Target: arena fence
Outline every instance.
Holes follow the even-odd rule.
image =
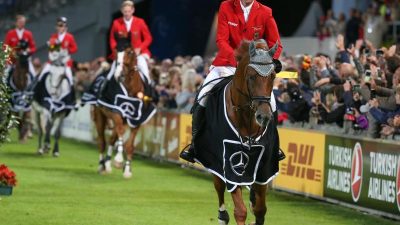
[[[333,135],[315,131],[290,128],[279,128],[281,141],[280,145],[288,157],[280,163],[280,173],[273,183],[274,188],[355,208],[372,213],[400,220],[400,143],[356,137]],[[135,142],[137,152],[156,159],[161,159],[179,163],[185,163],[178,158],[179,151],[191,142],[191,116],[187,114],[181,114],[169,112],[159,112],[140,130]],[[64,122],[62,132],[65,137],[91,142],[95,141],[95,132],[93,123],[90,118],[90,106],[86,106],[72,113]]]

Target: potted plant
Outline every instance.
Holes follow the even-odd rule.
[[[1,165],[0,166],[0,195],[11,195],[13,187],[15,186],[17,181],[16,178],[16,174],[5,165],[3,164]]]

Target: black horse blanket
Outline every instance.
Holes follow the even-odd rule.
[[[14,112],[18,112],[20,111],[27,112],[31,110],[31,101],[33,97],[33,90],[35,82],[35,80],[34,76],[30,73],[28,73],[26,88],[22,91],[17,89],[16,85],[14,83],[12,75],[13,73],[14,68],[11,68],[8,74],[6,81],[6,82],[9,88],[10,87],[12,93],[11,94],[10,102],[11,104],[11,110]]]
[[[75,93],[74,88],[70,82],[70,90],[66,93],[61,96],[57,99],[53,98],[49,93],[46,88],[46,80],[51,73],[49,72],[40,77],[34,89],[34,94],[33,99],[40,105],[48,110],[52,113],[67,112],[67,116],[71,110],[76,108],[76,104]],[[69,81],[66,77],[65,80]]]
[[[128,125],[133,128],[134,128],[149,121],[156,113],[156,108],[153,103],[149,103],[145,104],[142,99],[129,96],[127,91],[123,84],[115,80],[113,74],[114,76],[115,63],[114,63],[111,70],[107,72],[98,75],[90,87],[88,91],[83,94],[82,99],[82,104],[97,104],[103,106],[120,113],[126,120]],[[100,99],[97,99],[98,93],[103,83],[107,78],[107,83],[104,89]],[[145,80],[144,76],[141,76],[143,82],[145,86],[145,94],[148,95],[147,89],[149,89],[149,86],[147,80]]]
[[[253,183],[266,184],[274,178],[278,174],[279,168],[278,152],[279,150],[279,136],[275,125],[271,121],[260,137],[255,138],[251,143],[240,135],[228,117],[225,101],[225,95],[230,78],[222,81],[213,88],[207,102],[206,113],[206,122],[204,130],[194,142],[195,147],[196,161],[200,163],[212,173],[219,177],[226,183],[228,192],[232,192],[237,186],[248,185],[252,185]]]

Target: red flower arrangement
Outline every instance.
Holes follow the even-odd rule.
[[[16,186],[17,181],[16,178],[16,174],[6,166],[3,164],[1,165],[0,166],[0,187],[1,185],[10,186]]]

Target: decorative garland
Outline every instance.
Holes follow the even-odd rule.
[[[16,123],[16,116],[12,115],[10,102],[9,103],[10,94],[10,90],[6,83],[6,76],[5,72],[6,66],[10,64],[10,56],[13,50],[8,46],[0,42],[1,49],[0,50],[0,144],[8,140],[9,134],[11,129]]]

